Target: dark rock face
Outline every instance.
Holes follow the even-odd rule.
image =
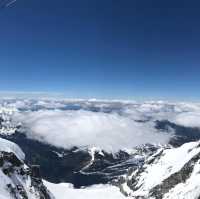
[[[32,178],[36,178],[41,179],[40,168],[40,166],[38,165],[32,165],[30,166],[31,168],[31,176]]]
[[[23,162],[17,158],[15,154],[2,151],[0,153],[0,168],[4,174],[10,178],[12,182],[12,184],[8,184],[6,185],[9,193],[10,193],[13,198],[18,199],[28,199],[28,195],[24,187],[29,177],[31,181],[31,185],[30,190],[33,188],[35,192],[35,194],[39,196],[40,199],[53,199],[53,198],[50,193],[44,185],[43,185],[41,177],[39,174],[39,167],[35,168],[36,167],[25,167]],[[22,179],[23,180],[18,180],[18,179]]]
[[[4,120],[2,120],[4,119],[0,117],[0,128],[2,128],[2,124]]]
[[[15,154],[6,152],[3,152],[2,150],[0,158],[0,162],[4,163],[2,162],[6,161],[12,164],[13,165],[18,167],[22,165],[23,163],[17,158]]]

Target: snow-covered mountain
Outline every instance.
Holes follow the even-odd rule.
[[[164,149],[159,149],[156,153],[151,156],[147,158],[144,165],[128,173],[121,181],[122,182],[120,186],[121,190],[126,196],[130,196],[134,198],[149,199],[149,198],[154,199],[200,199],[200,142],[200,141],[187,143],[178,148]]]
[[[20,125],[20,124],[13,121],[12,120],[12,116],[16,111],[17,113],[17,109],[13,107],[9,107],[3,106],[4,107],[0,107],[0,134],[3,135],[10,135],[14,133],[15,133],[15,132]]]
[[[53,195],[47,190],[43,183],[40,175],[38,166],[32,166],[28,167],[24,162],[25,155],[17,145],[11,142],[4,139],[0,139],[0,198],[3,199],[54,199]]]
[[[118,185],[116,181],[111,182],[107,185],[101,185],[78,189],[73,188],[73,185],[67,184],[54,184],[46,181],[42,181],[38,165],[29,166],[29,167],[24,164],[24,160],[25,156],[21,149],[15,144],[4,139],[0,139],[0,198],[3,199],[60,199],[70,197],[83,199],[98,198],[102,199],[107,198],[113,199],[138,198],[145,199],[149,198],[156,199],[172,199],[176,198],[181,199],[198,199],[200,196],[200,175],[200,141],[187,143],[177,148],[169,148],[165,146],[158,148],[152,152],[151,147],[153,146],[143,146],[143,148],[139,148],[135,151],[132,151],[132,153],[139,156],[145,159],[144,163],[134,167],[130,167],[126,174],[127,175],[119,176]],[[90,151],[91,155],[91,161],[94,161],[94,156],[99,154],[104,155],[99,150],[95,149]],[[124,196],[120,194],[119,187]],[[91,165],[95,162],[91,162],[87,166]],[[117,168],[117,164],[113,166]],[[147,154],[144,156],[141,154]]]
[[[142,103],[123,101],[72,100],[60,100],[4,99],[0,101],[0,137],[15,143],[25,152],[25,158],[18,158],[27,165],[40,165],[40,172],[39,183],[43,187],[42,180],[54,192],[58,199],[60,192],[72,194],[72,198],[94,198],[94,193],[101,194],[111,192],[116,193],[109,199],[123,198],[128,195],[133,198],[176,198],[185,199],[189,198],[193,199],[197,198],[199,190],[198,181],[198,156],[200,133],[200,104],[196,103],[172,103],[159,101]],[[38,172],[37,167],[30,166],[30,170]],[[119,186],[123,195],[119,192]],[[76,193],[81,195],[75,197]]]

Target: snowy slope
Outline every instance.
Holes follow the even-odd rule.
[[[15,144],[9,141],[2,139],[0,139],[0,199],[53,199],[53,197],[43,184],[40,176],[38,173],[38,167],[34,166],[31,166],[31,168],[27,167],[23,162],[24,158],[24,154],[19,147]]]
[[[25,155],[19,147],[20,146],[18,146],[14,143],[4,139],[0,138],[0,151],[8,152],[9,153],[13,153],[22,161],[24,160],[25,156]]]
[[[64,184],[66,183],[59,184],[55,184],[44,181],[45,186],[52,192],[56,199],[65,199],[69,198],[78,199],[129,199],[122,194],[121,194],[118,188],[110,185],[98,185],[80,189],[74,189],[72,184]]]
[[[134,198],[138,197],[147,198],[151,198],[162,199],[160,198],[171,199],[176,198],[185,199],[189,198],[194,199],[200,197],[200,184],[199,186],[200,178],[200,165],[199,167],[200,159],[200,142],[190,142],[192,143],[187,143],[178,148],[160,150],[155,154],[147,159],[146,163],[140,168],[134,171],[126,177],[125,181],[121,184],[121,189],[125,194],[133,197]]]
[[[184,182],[177,185],[172,189],[165,195],[164,194],[164,199],[175,199],[173,198],[180,199],[184,199],[182,198],[189,199],[199,199],[200,193],[200,172],[199,174],[200,168],[200,162],[198,162],[198,164],[194,166],[193,172],[192,173],[189,179]]]

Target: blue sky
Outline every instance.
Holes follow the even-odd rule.
[[[167,1],[107,0],[75,0],[71,1],[65,0],[54,1],[50,0],[18,0],[14,5],[0,11],[0,90],[3,91],[63,93],[67,97],[75,97],[88,98],[92,97],[101,98],[148,99],[199,99],[200,75],[200,1],[184,1],[172,0]]]

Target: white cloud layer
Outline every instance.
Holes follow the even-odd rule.
[[[200,103],[174,103],[159,101],[153,101],[141,103],[126,101],[119,101],[79,100],[78,99],[64,100],[26,99],[28,98],[19,100],[13,99],[8,100],[0,99],[0,112],[6,108],[9,116],[14,113],[14,119],[23,124],[26,128],[25,132],[27,136],[60,147],[69,148],[74,146],[81,147],[99,147],[108,151],[115,151],[120,149],[136,147],[135,146],[147,143],[159,143],[163,144],[168,142],[173,133],[169,134],[158,132],[154,127],[154,120],[167,120],[180,125],[188,127],[200,127]]]
[[[26,133],[28,137],[42,141],[44,141],[50,144],[60,147],[69,148],[74,146],[83,147],[91,147],[95,146],[108,151],[115,151],[126,148],[131,148],[136,146],[147,143],[167,143],[171,136],[171,134],[167,134],[158,132],[153,126],[153,122],[141,123],[135,122],[131,117],[121,116],[116,113],[110,113],[94,112],[81,110],[77,111],[45,110],[40,110],[40,111],[17,113],[15,116],[19,122],[20,120],[26,128]]]
[[[176,116],[174,120],[175,123],[186,127],[195,127],[200,128],[200,112],[185,112],[187,113],[182,113]]]

